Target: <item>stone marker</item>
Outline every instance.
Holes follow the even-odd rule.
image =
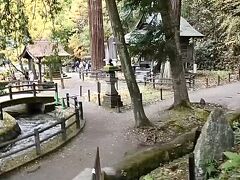
[[[222,159],[223,153],[224,152],[231,149],[233,147],[234,143],[234,136],[233,131],[231,127],[225,117],[224,113],[222,109],[215,109],[209,116],[207,121],[203,127],[202,132],[198,140],[194,150],[195,162],[195,172],[196,180],[200,180],[204,179],[205,170],[204,165],[205,164],[210,160],[214,160],[218,161],[218,160]]]
[[[205,106],[206,104],[205,100],[202,98],[200,100],[200,104],[201,106]]]

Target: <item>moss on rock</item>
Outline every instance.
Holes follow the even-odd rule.
[[[21,130],[15,118],[13,117],[9,114],[5,112],[3,112],[3,120],[0,120],[1,121],[0,124],[0,143],[2,143],[6,141],[8,141],[17,137],[21,132]]]

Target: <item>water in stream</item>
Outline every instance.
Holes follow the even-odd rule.
[[[21,133],[18,137],[26,136],[34,131],[34,129],[41,129],[49,126],[54,123],[60,119],[58,116],[60,115],[55,112],[50,112],[52,113],[42,114],[38,114],[25,116],[21,116],[15,117],[21,129]],[[30,137],[22,140],[15,143],[11,146],[6,147],[4,150],[4,152],[0,153],[2,155],[16,150],[34,143],[35,141],[34,136],[32,136]],[[45,138],[59,130],[60,130],[60,125],[58,125],[45,131],[39,134],[40,136],[40,140]],[[19,153],[17,153],[19,156],[20,151]],[[14,157],[14,155],[10,156],[13,157]]]

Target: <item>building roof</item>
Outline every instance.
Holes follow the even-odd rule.
[[[144,35],[147,31],[148,30],[144,29],[144,25],[150,24],[151,23],[158,24],[162,21],[160,13],[149,16],[144,22],[143,19],[144,19],[143,16],[136,26],[136,29],[133,31],[125,35],[125,39],[127,43],[131,40],[132,41],[134,41],[134,37],[136,37],[136,35]],[[180,23],[180,37],[191,37],[195,38],[204,37],[204,35],[199,32],[194,28],[182,17],[181,16]]]
[[[48,57],[54,55],[54,53],[55,43],[45,40],[41,40],[37,41],[33,41],[35,42],[32,44],[28,44],[24,49],[23,54],[22,52],[21,57],[25,57],[29,56],[34,59],[39,58]],[[59,51],[57,56],[66,57],[71,55],[65,51],[62,46],[62,45],[59,44],[58,47]]]
[[[204,37],[204,35],[202,34],[194,28],[182,17],[181,16],[180,25],[180,36],[183,37]]]

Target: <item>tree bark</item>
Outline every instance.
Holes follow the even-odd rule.
[[[102,0],[90,0],[88,1],[89,9],[88,13],[89,15],[89,27],[91,46],[91,50],[90,48],[91,55],[91,59],[92,65],[91,67],[93,71],[99,70],[103,68],[104,64],[104,62],[103,60],[105,56],[104,51],[104,35],[103,24],[102,5]]]
[[[138,127],[151,125],[150,121],[148,119],[145,114],[142,103],[142,97],[138,86],[135,77],[131,64],[131,60],[127,48],[124,37],[124,33],[123,29],[119,15],[117,8],[117,6],[115,0],[106,0],[106,3],[108,11],[114,36],[115,36],[117,45],[117,49],[119,54],[122,68],[128,88],[130,95],[133,107],[134,116],[135,120],[135,126]]]
[[[185,76],[185,72],[182,59],[180,44],[180,7],[181,1],[179,0],[175,0],[167,1],[161,0],[160,6],[163,25],[167,43],[167,52],[166,52],[170,60],[170,63],[173,81],[174,97],[174,102],[173,107],[184,106],[189,106],[190,103],[187,89],[186,84]]]

